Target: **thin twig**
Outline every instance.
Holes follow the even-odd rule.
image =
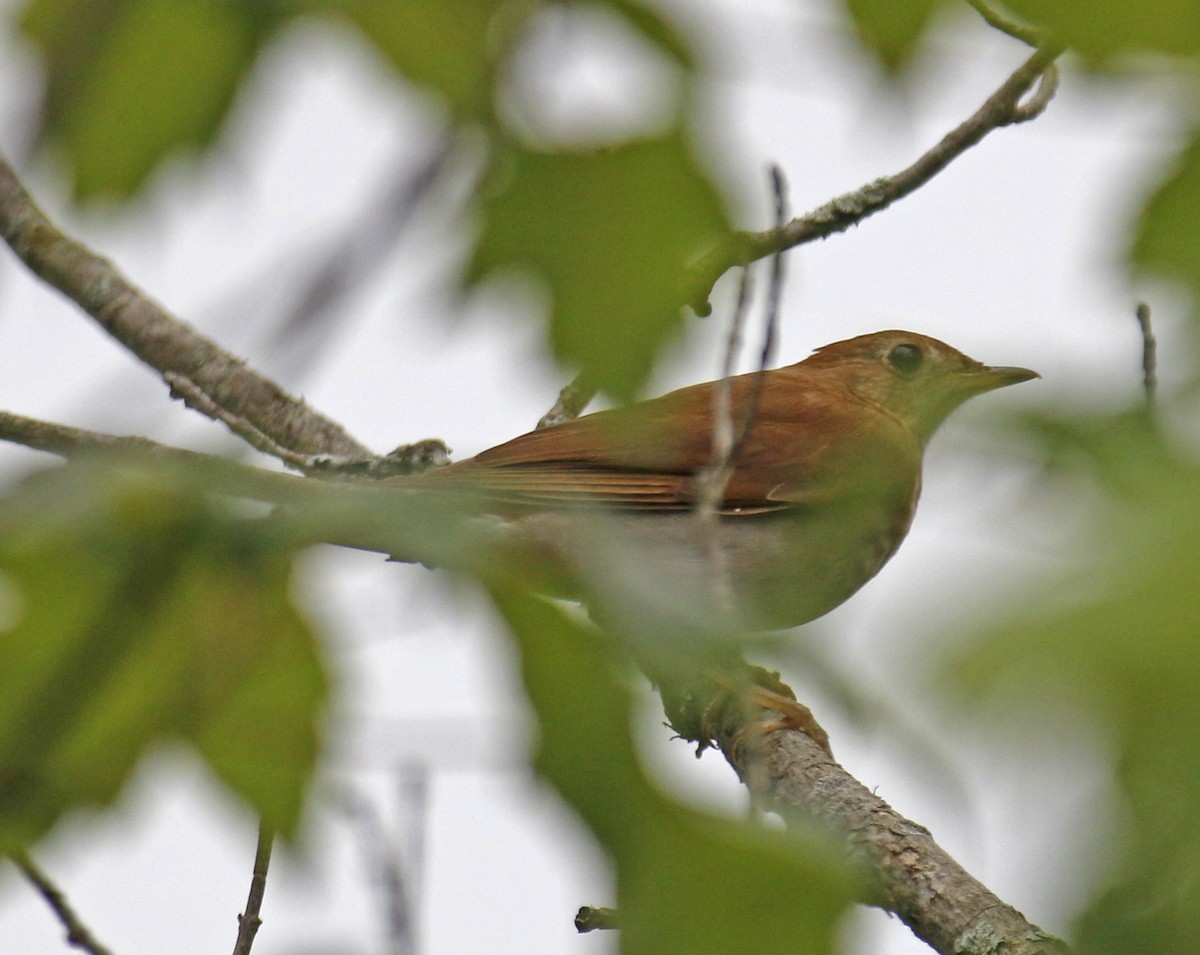
[[[239,929],[233,955],[249,955],[257,932],[262,923],[260,916],[272,851],[274,832],[264,823],[260,823],[252,877],[245,911],[238,916]]]
[[[171,397],[182,399],[184,405],[226,425],[234,434],[240,437],[257,450],[276,457],[293,468],[306,472],[313,469],[313,461],[317,456],[297,453],[281,445],[274,439],[262,431],[245,418],[222,407],[189,378],[179,373],[170,371],[162,373],[163,380],[169,385]]]
[[[708,566],[713,591],[720,605],[732,613],[735,608],[735,598],[724,549],[721,545],[718,517],[728,483],[732,476],[740,453],[754,425],[765,380],[764,373],[772,361],[776,338],[783,274],[782,251],[773,256],[763,343],[758,368],[737,428],[733,421],[733,382],[737,358],[741,348],[745,317],[751,296],[750,267],[743,268],[737,299],[726,342],[722,374],[714,390],[710,463],[694,476],[695,512],[707,540]],[[786,186],[782,171],[775,165],[769,170],[776,203],[776,226],[787,219]]]
[[[1055,44],[1038,50],[1009,77],[970,118],[949,133],[911,165],[895,174],[877,179],[850,193],[837,197],[814,210],[779,227],[757,233],[738,233],[725,245],[711,252],[695,267],[699,287],[710,288],[727,269],[742,262],[756,260],[793,247],[845,231],[923,186],[947,166],[995,129],[1026,121],[1036,114],[1021,106],[1021,101],[1033,86],[1041,80],[1047,103],[1054,87],[1053,82],[1044,79],[1047,70],[1065,48]]]
[[[189,379],[172,371],[162,375],[171,389],[172,397],[181,398],[187,406],[223,423],[234,433],[255,449],[277,458],[296,470],[309,475],[336,475],[359,476],[381,479],[398,475],[418,473],[449,463],[449,448],[439,439],[427,439],[401,446],[384,456],[351,457],[322,454],[299,454],[283,446],[248,420],[219,405]]]
[[[1151,324],[1151,312],[1148,303],[1142,302],[1136,307],[1136,316],[1140,329],[1143,342],[1142,356],[1143,384],[1147,408],[1151,409],[1155,406],[1157,386],[1157,372],[1156,343]]]
[[[538,422],[536,428],[540,430],[578,417],[595,396],[597,389],[589,382],[584,374],[580,373],[561,390],[555,404]]]
[[[709,522],[715,519],[734,460],[734,453],[737,434],[733,426],[732,385],[738,354],[741,348],[743,330],[752,288],[751,272],[748,265],[741,271],[737,297],[726,340],[721,375],[714,392],[710,461],[708,467],[696,477],[696,511],[702,522]]]
[[[619,917],[617,909],[602,907],[583,906],[578,911],[574,920],[575,927],[580,934],[598,930],[610,930],[619,928]]]
[[[11,859],[46,901],[66,930],[68,944],[94,955],[112,955],[112,951],[97,941],[68,902],[63,893],[23,850],[12,854]]]
[[[772,255],[767,305],[764,326],[764,334],[758,369],[730,459],[735,462],[753,429],[756,419],[766,378],[765,371],[773,364],[778,332],[784,274],[784,250],[778,250]],[[786,222],[789,214],[786,179],[780,166],[772,165],[770,172],[773,195],[775,199],[775,220],[777,228]]]
[[[427,803],[426,770],[420,766],[417,771],[420,781],[414,790],[405,785],[402,797],[415,797],[415,812],[405,813],[418,818],[413,819],[417,834],[416,845],[409,844],[411,867],[405,865],[407,852],[402,851],[396,839],[390,837],[376,807],[367,799],[353,790],[343,789],[337,794],[341,811],[355,823],[362,854],[373,880],[377,882],[386,925],[390,951],[396,955],[415,955],[418,949],[414,897],[415,872],[419,865],[417,854],[421,852],[420,835],[424,831]]]
[[[173,315],[130,282],[112,263],[60,231],[40,210],[5,159],[0,156],[0,234],[30,270],[78,304],[131,353],[163,374],[176,374],[210,397],[213,404],[247,421],[281,447],[301,455],[325,455],[358,458],[370,457],[372,452],[349,436],[340,426],[314,410]]]
[[[1010,125],[1025,123],[1035,119],[1043,113],[1057,92],[1059,84],[1059,72],[1056,64],[1050,63],[1046,67],[1042,74],[1034,91],[1028,98],[1017,103],[1014,107]]]
[[[219,479],[225,492],[274,503],[313,500],[311,491],[327,486],[325,482],[307,480],[293,475],[259,469],[221,457],[165,445],[143,437],[111,435],[25,417],[0,411],[0,441],[6,441],[71,459],[100,454],[122,454],[131,464],[139,460],[178,466],[188,472],[206,468],[214,478]]]
[[[726,341],[722,375],[716,384],[713,397],[710,464],[694,475],[695,514],[707,546],[707,571],[712,592],[718,606],[730,614],[735,610],[736,600],[724,549],[721,545],[719,513],[725,490],[735,465],[735,448],[737,436],[733,424],[732,394],[733,378],[752,286],[750,269],[747,265],[741,272],[737,298]]]
[[[330,319],[339,303],[367,284],[372,272],[378,270],[401,239],[425,201],[448,168],[459,140],[456,128],[447,124],[428,153],[413,165],[406,155],[396,160],[397,173],[378,194],[374,194],[363,204],[362,213],[350,223],[313,266],[286,314],[279,320],[268,341],[278,367],[278,352],[285,349],[295,352],[301,346],[309,357],[322,355],[313,333],[324,333],[335,325]],[[259,279],[273,281],[279,270],[278,264]],[[295,371],[300,370],[293,361],[289,366]]]
[[[1005,17],[982,0],[965,0],[969,5],[976,10],[987,23],[994,28],[1022,42],[1031,47],[1038,48],[1044,44],[1045,38],[1039,32],[1032,28]]]

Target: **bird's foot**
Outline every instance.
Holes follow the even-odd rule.
[[[748,724],[741,732],[751,729],[764,736],[781,729],[791,729],[806,733],[828,756],[833,757],[828,734],[816,719],[810,708],[796,700],[790,693],[786,695],[765,687],[756,686],[751,690],[753,702],[766,710],[778,713],[779,718]]]
[[[750,666],[747,682],[733,683],[726,677],[716,677],[724,690],[711,705],[701,721],[705,731],[722,724],[725,708],[732,698],[738,701],[742,712],[747,712],[753,706],[779,715],[773,719],[752,719],[748,715],[730,741],[735,750],[746,742],[749,733],[759,740],[778,730],[791,729],[806,733],[828,756],[833,757],[828,734],[818,722],[810,709],[796,699],[793,691],[779,679],[778,673],[756,666]]]

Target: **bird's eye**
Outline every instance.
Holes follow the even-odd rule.
[[[887,353],[887,362],[895,370],[901,374],[907,376],[914,374],[920,369],[923,361],[923,353],[918,346],[908,343],[904,343],[895,346]]]

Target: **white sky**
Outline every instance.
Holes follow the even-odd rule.
[[[932,832],[971,872],[1049,931],[1064,931],[1105,859],[1081,821],[1113,813],[1094,759],[1098,746],[1058,716],[1000,743],[930,704],[929,642],[965,629],[989,607],[1060,561],[1081,514],[1039,487],[1038,474],[1010,448],[984,450],[986,420],[1020,407],[1118,405],[1137,395],[1140,356],[1131,295],[1118,260],[1137,198],[1176,144],[1166,87],[1069,75],[1045,117],[995,134],[916,195],[851,232],[792,254],[779,362],[799,361],[814,346],[880,328],[906,327],[939,337],[986,362],[1038,368],[1045,380],[985,398],[954,417],[927,458],[925,496],[912,534],[893,562],[861,594],[797,638],[896,712],[881,725],[857,725],[793,670],[849,771]],[[429,148],[438,117],[346,38],[301,28],[271,52],[222,143],[219,162],[198,176],[184,167],[165,173],[142,202],[118,218],[69,216],[53,178],[38,169],[26,180],[49,211],[115,261],[154,296],[381,450],[424,436],[441,436],[463,457],[533,427],[563,379],[539,357],[517,300],[485,292],[455,321],[440,286],[456,244],[428,209],[307,370],[269,338],[271,307],[309,272],[312,251],[353,223],[403,157],[415,161]],[[358,834],[327,796],[335,782],[368,797],[411,857],[413,800],[399,796],[398,767],[429,768],[420,898],[422,955],[614,952],[612,937],[575,935],[570,921],[577,906],[611,901],[605,863],[571,815],[522,766],[528,720],[514,693],[510,653],[473,600],[423,569],[386,564],[375,556],[314,553],[300,591],[327,632],[347,681],[332,763],[300,846],[276,853],[255,953],[383,953],[377,895],[368,886]],[[744,181],[748,228],[767,225],[766,164],[784,167],[797,213],[905,165],[976,108],[1025,56],[1025,50],[960,15],[956,34],[938,39],[905,97],[874,78],[827,3],[678,3],[720,43],[720,67],[704,91],[727,131],[709,150]],[[230,951],[249,880],[255,823],[188,758],[166,752],[150,760],[113,814],[66,822],[37,854],[99,938],[120,955]],[[207,448],[237,448],[216,426],[167,401],[163,385],[6,255],[0,256],[0,407],[21,414]],[[643,92],[657,75],[629,67],[623,40],[596,50],[568,47],[569,34],[542,45],[542,66],[521,87],[554,92],[545,123],[600,109],[615,130],[653,123],[662,104]],[[722,761],[668,741],[648,703],[646,745],[651,761],[693,799],[737,811],[742,794]],[[0,951],[37,955],[67,951],[58,923],[9,867],[0,867]],[[35,78],[31,57],[0,35],[0,149],[14,157]],[[661,371],[661,389],[716,376],[720,320],[698,322]],[[847,927],[847,955],[927,953],[899,922],[868,912]],[[1177,298],[1152,289],[1166,387],[1185,348]],[[16,469],[47,463],[33,453],[1,448],[3,462]]]

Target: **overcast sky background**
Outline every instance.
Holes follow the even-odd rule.
[[[917,194],[852,231],[791,254],[778,361],[790,364],[826,342],[892,326],[933,334],[985,362],[1032,366],[1045,380],[981,399],[952,418],[927,457],[925,492],[912,535],[893,561],[861,594],[795,639],[884,705],[887,719],[858,724],[794,668],[785,672],[831,733],[836,754],[852,773],[934,834],[974,875],[1049,931],[1063,932],[1105,864],[1090,827],[1116,812],[1095,758],[1101,745],[1064,718],[999,741],[949,715],[930,699],[930,643],[951,638],[1064,558],[1084,511],[1045,488],[1033,463],[988,428],[1019,407],[1121,406],[1140,389],[1140,346],[1120,257],[1139,198],[1176,145],[1172,91],[1148,80],[1089,79],[1070,72],[1045,116],[1027,126],[997,131]],[[473,297],[457,315],[444,286],[461,244],[440,213],[464,188],[452,183],[430,200],[381,270],[341,308],[324,341],[271,337],[279,315],[329,242],[353,227],[399,169],[411,168],[432,149],[439,116],[348,36],[309,26],[293,30],[263,61],[210,165],[168,169],[135,205],[117,215],[71,215],[53,170],[22,161],[38,77],[33,57],[11,36],[0,34],[0,144],[46,209],[174,311],[381,450],[436,435],[463,457],[531,428],[565,379],[539,354],[526,299],[497,288]],[[385,952],[378,891],[371,887],[361,824],[346,817],[345,792],[373,806],[386,833],[418,867],[421,955],[596,955],[616,950],[611,935],[576,936],[570,922],[577,906],[612,901],[606,864],[573,816],[523,768],[530,724],[516,694],[509,650],[477,600],[423,569],[385,564],[378,556],[324,550],[311,555],[297,591],[324,628],[345,681],[325,774],[300,845],[278,849],[268,884],[257,955]],[[676,2],[718,57],[702,101],[721,116],[724,139],[703,144],[719,175],[741,179],[742,228],[768,225],[767,163],[783,166],[797,213],[907,164],[978,107],[1027,54],[961,10],[952,33],[939,32],[903,94],[878,79],[830,2]],[[120,955],[230,951],[249,881],[256,823],[181,752],[151,758],[113,813],[65,822],[37,854],[99,938]],[[0,408],[75,425],[239,454],[240,442],[173,402],[160,382],[6,254],[0,255]],[[613,135],[657,128],[670,80],[615,29],[594,42],[577,28],[548,32],[513,96],[539,103],[535,125],[600,115]],[[670,742],[648,697],[645,742],[650,762],[687,798],[738,812],[744,796],[722,759]],[[65,953],[60,925],[9,866],[0,866],[0,952]],[[715,377],[731,286],[718,286],[716,318],[697,322],[663,367],[654,391]],[[900,922],[864,911],[847,926],[847,955],[927,953]],[[1165,387],[1186,349],[1178,298],[1152,287]],[[50,461],[32,452],[0,447],[0,462],[12,476]]]

